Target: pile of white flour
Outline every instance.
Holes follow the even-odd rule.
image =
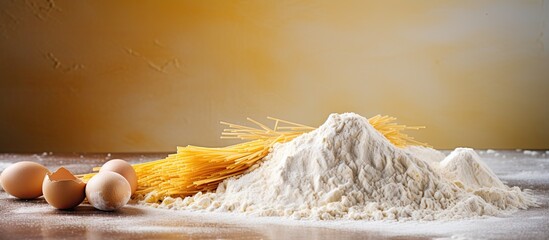
[[[366,118],[353,113],[332,114],[322,126],[287,143],[277,145],[258,168],[238,178],[228,179],[220,185],[215,193],[206,193],[184,198],[166,198],[162,203],[153,205],[163,208],[245,213],[258,216],[285,216],[297,219],[330,220],[336,219],[395,220],[443,220],[468,218],[487,215],[496,215],[537,205],[535,199],[527,192],[523,192],[517,187],[510,188],[501,182],[472,149],[459,148],[446,157],[434,149],[419,147],[397,148],[370,125]]]

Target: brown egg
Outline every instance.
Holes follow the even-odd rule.
[[[131,193],[134,194],[137,188],[137,175],[134,169],[129,163],[124,160],[120,159],[114,159],[105,163],[101,168],[99,172],[108,171],[115,172],[121,175],[127,180],[131,187]]]
[[[47,168],[37,163],[26,161],[22,161],[11,165],[2,172],[1,176],[2,182],[1,181],[2,187],[6,192],[15,197],[22,199],[33,199],[42,196],[42,183],[46,174],[49,172]]]
[[[127,180],[121,175],[117,173],[108,171],[102,171],[93,176],[87,183],[85,191],[88,202],[97,209],[105,211],[112,211],[120,208],[128,202],[131,196],[131,188]]]
[[[61,167],[56,172],[47,174],[44,180],[42,188],[43,193],[46,200],[50,205],[58,209],[70,209],[75,207],[82,203],[85,198],[85,188],[86,184],[76,177],[65,168]]]

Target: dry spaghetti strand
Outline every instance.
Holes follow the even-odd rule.
[[[312,127],[275,118],[269,117],[274,123],[274,127],[270,128],[265,125],[250,118],[247,120],[258,126],[252,127],[223,122],[227,127],[221,134],[221,138],[246,140],[247,142],[225,147],[215,148],[193,146],[177,147],[177,153],[170,155],[164,159],[133,165],[138,177],[138,188],[136,193],[143,195],[154,192],[158,201],[167,197],[180,197],[189,196],[199,192],[214,191],[221,182],[228,178],[240,175],[251,169],[254,165],[268,154],[274,144],[287,142],[305,133],[316,129]],[[417,141],[403,132],[405,130],[416,130],[424,127],[413,127],[396,124],[396,118],[387,116],[376,115],[368,120],[372,126],[387,138],[393,144],[398,147],[404,147],[410,145],[427,145]],[[85,180],[91,178],[95,173],[91,173],[81,176]]]

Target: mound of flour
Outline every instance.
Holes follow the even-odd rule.
[[[495,215],[536,205],[535,198],[516,187],[510,188],[501,182],[472,149],[459,148],[446,157],[441,153],[430,148],[414,147],[403,149],[394,147],[386,138],[373,128],[365,118],[353,113],[332,114],[322,126],[287,143],[276,145],[258,168],[238,178],[228,179],[220,185],[215,193],[201,193],[185,198],[168,198],[155,206],[163,208],[201,210],[227,212],[240,212],[258,216],[285,216],[297,219],[331,220],[336,219],[395,220],[441,220],[469,218],[486,215]]]

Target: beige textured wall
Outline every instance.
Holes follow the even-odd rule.
[[[50,1],[0,1],[0,152],[23,151],[174,151],[176,145],[220,146],[226,143],[218,138],[221,129],[220,120],[244,123],[247,116],[262,120],[268,115],[316,126],[322,123],[329,113],[353,111],[365,116],[381,113],[398,117],[400,122],[413,125],[422,124],[429,127],[412,135],[439,148],[466,146],[481,148],[549,148],[549,1],[330,1]]]

